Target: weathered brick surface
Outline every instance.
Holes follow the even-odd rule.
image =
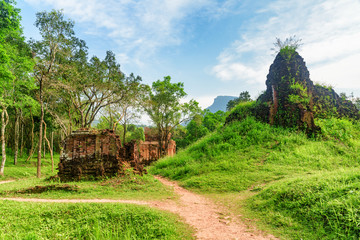
[[[138,159],[134,158],[125,154],[124,148],[122,148],[120,138],[110,130],[93,131],[85,130],[80,130],[72,133],[65,141],[63,154],[60,157],[60,162],[58,166],[59,171],[58,175],[62,181],[86,179],[96,178],[115,175],[124,173],[125,169],[129,168],[133,168],[134,172],[141,173],[143,172],[143,168],[138,163]]]
[[[140,141],[139,148],[139,159],[142,164],[147,165],[159,159],[160,157],[160,150],[159,137],[155,129],[151,129],[146,127],[144,128],[145,136],[145,141]],[[176,145],[175,141],[171,140],[171,133],[169,136],[169,144],[167,154],[169,156],[173,156],[176,152]],[[165,144],[163,143],[162,142],[162,146],[163,150],[165,148]]]
[[[139,147],[139,160],[142,164],[147,165],[159,159],[160,157],[160,153],[159,142],[157,141],[146,141],[142,142],[141,140]],[[173,156],[176,152],[176,145],[175,141],[171,140],[170,139],[169,143],[167,155],[169,156]],[[164,149],[164,145],[163,143],[163,147]]]
[[[140,174],[145,173],[144,166],[159,159],[160,150],[158,141],[148,141],[137,143],[136,140],[126,143],[122,148],[120,138],[111,130],[84,130],[75,131],[65,140],[63,153],[60,157],[60,162],[58,166],[59,171],[58,175],[62,181],[66,181],[86,179],[99,178],[107,176],[113,176],[124,173],[125,169],[131,169],[136,173]],[[173,156],[176,150],[176,146],[175,141],[170,140],[168,151],[168,155]],[[156,139],[156,136],[147,136],[151,139]],[[164,148],[164,143],[162,147]]]

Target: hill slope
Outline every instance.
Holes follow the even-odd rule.
[[[360,236],[360,232],[357,227],[360,221],[356,212],[360,205],[358,190],[360,186],[359,162],[360,144],[360,126],[349,121],[336,119],[316,120],[316,124],[322,128],[322,134],[320,138],[307,138],[304,133],[273,126],[257,121],[253,117],[248,117],[242,121],[230,123],[222,129],[207,136],[171,158],[166,158],[158,162],[150,171],[172,179],[178,180],[183,186],[203,192],[237,192],[252,189],[260,192],[249,200],[247,205],[251,212],[278,231],[287,231],[287,238],[297,238],[310,239],[327,238],[332,240],[335,236],[340,239],[347,239]],[[306,209],[311,211],[307,214],[303,214]]]

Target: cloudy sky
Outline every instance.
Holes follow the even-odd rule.
[[[360,0],[198,0],[33,0],[18,0],[17,7],[21,8],[22,22],[26,38],[39,38],[38,32],[34,25],[36,12],[54,9],[63,9],[65,16],[74,20],[76,35],[87,42],[90,54],[104,58],[106,50],[111,50],[116,54],[124,72],[128,74],[133,73],[142,77],[144,82],[148,84],[169,74],[175,82],[184,82],[189,98],[195,98],[203,108],[209,106],[217,95],[238,96],[240,92],[247,90],[254,99],[265,87],[265,82],[269,67],[274,58],[272,48],[277,37],[283,39],[295,35],[302,39],[303,45],[299,51],[305,60],[313,81],[333,86],[339,92],[353,93],[360,98]]]

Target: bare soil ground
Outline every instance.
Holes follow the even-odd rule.
[[[165,185],[173,187],[175,192],[179,197],[179,199],[169,199],[162,201],[148,201],[126,200],[98,199],[40,199],[18,198],[0,198],[0,200],[8,200],[26,202],[48,202],[71,203],[126,203],[131,204],[146,205],[171,212],[180,215],[186,223],[193,227],[196,231],[195,235],[196,239],[207,240],[228,240],[232,239],[243,240],[261,240],[276,239],[274,236],[265,234],[252,227],[251,229],[242,222],[237,217],[230,214],[223,214],[227,212],[222,206],[219,206],[210,200],[200,195],[191,192],[181,187],[176,183],[157,176],[156,178]],[[9,182],[11,181],[2,181],[0,184]]]
[[[174,192],[180,196],[179,201],[169,201],[153,203],[155,207],[175,213],[180,215],[185,221],[187,223],[196,229],[196,239],[220,239],[254,240],[277,239],[273,236],[264,234],[254,229],[250,229],[235,216],[227,215],[223,215],[227,211],[222,207],[217,205],[210,200],[200,195],[191,192],[177,185],[177,183],[169,181],[163,178],[155,177],[165,185],[174,187]]]

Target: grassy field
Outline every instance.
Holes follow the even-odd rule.
[[[8,201],[0,201],[0,239],[89,239],[172,239],[176,240],[181,239],[192,239],[191,232],[185,224],[181,223],[175,215],[151,209],[146,207],[123,204],[109,204],[79,203],[75,204],[43,203],[23,203]]]
[[[241,121],[232,123],[205,137],[172,158],[166,158],[156,163],[150,171],[154,174],[159,174],[180,181],[181,185],[199,192],[212,195],[216,200],[225,203],[233,208],[239,207],[238,213],[248,218],[255,218],[259,219],[258,225],[285,239],[356,239],[360,237],[359,218],[360,200],[358,202],[359,182],[357,173],[360,169],[360,125],[346,120],[333,119],[317,120],[317,124],[322,127],[322,134],[316,138],[309,138],[301,132],[289,129],[273,127],[257,121],[252,116]]]
[[[127,204],[98,203],[26,203],[3,200],[0,203],[0,239],[192,239],[193,231],[189,226],[181,222],[178,216],[144,206],[139,206]],[[5,175],[0,181],[9,180],[15,181],[0,185],[0,197],[44,198],[53,199],[121,199],[156,200],[175,197],[172,189],[163,185],[151,175],[138,176],[131,173],[121,177],[109,178],[97,181],[61,182],[48,180],[48,178],[55,175],[57,171],[51,172],[50,156],[47,156],[46,160],[42,162],[42,178],[36,178],[36,171],[35,158],[29,163],[25,163],[25,158],[20,158],[18,163],[15,167],[10,160],[6,163]],[[55,155],[56,166],[59,158]],[[8,160],[12,158],[8,156]]]
[[[27,156],[18,157],[18,161],[17,165],[13,165],[13,156],[7,154],[7,158],[5,166],[4,176],[0,176],[0,181],[12,179],[21,179],[31,177],[36,177],[36,166],[37,158],[35,153],[32,158],[26,163]],[[52,172],[51,165],[51,160],[50,155],[47,154],[45,159],[42,157],[42,167],[41,169],[42,177],[49,177],[55,175],[57,172],[56,168],[59,161],[59,154],[54,154],[54,172]]]
[[[53,173],[51,170],[50,156],[48,156],[42,165],[42,178],[36,178],[36,168],[35,161],[28,163],[25,162],[26,158],[20,158],[16,166],[9,161],[6,166],[5,171],[5,176],[0,180],[16,180],[13,182],[0,185],[0,197],[7,197],[43,198],[63,199],[65,198],[74,199],[76,198],[81,199],[101,198],[116,199],[127,199],[158,200],[170,197],[174,197],[173,191],[156,180],[152,175],[144,174],[143,176],[135,175],[130,172],[124,176],[112,178],[108,178],[97,181],[83,181],[62,183],[58,181],[49,180],[49,177],[56,175],[57,169]],[[54,157],[56,167],[59,160],[59,154]]]

